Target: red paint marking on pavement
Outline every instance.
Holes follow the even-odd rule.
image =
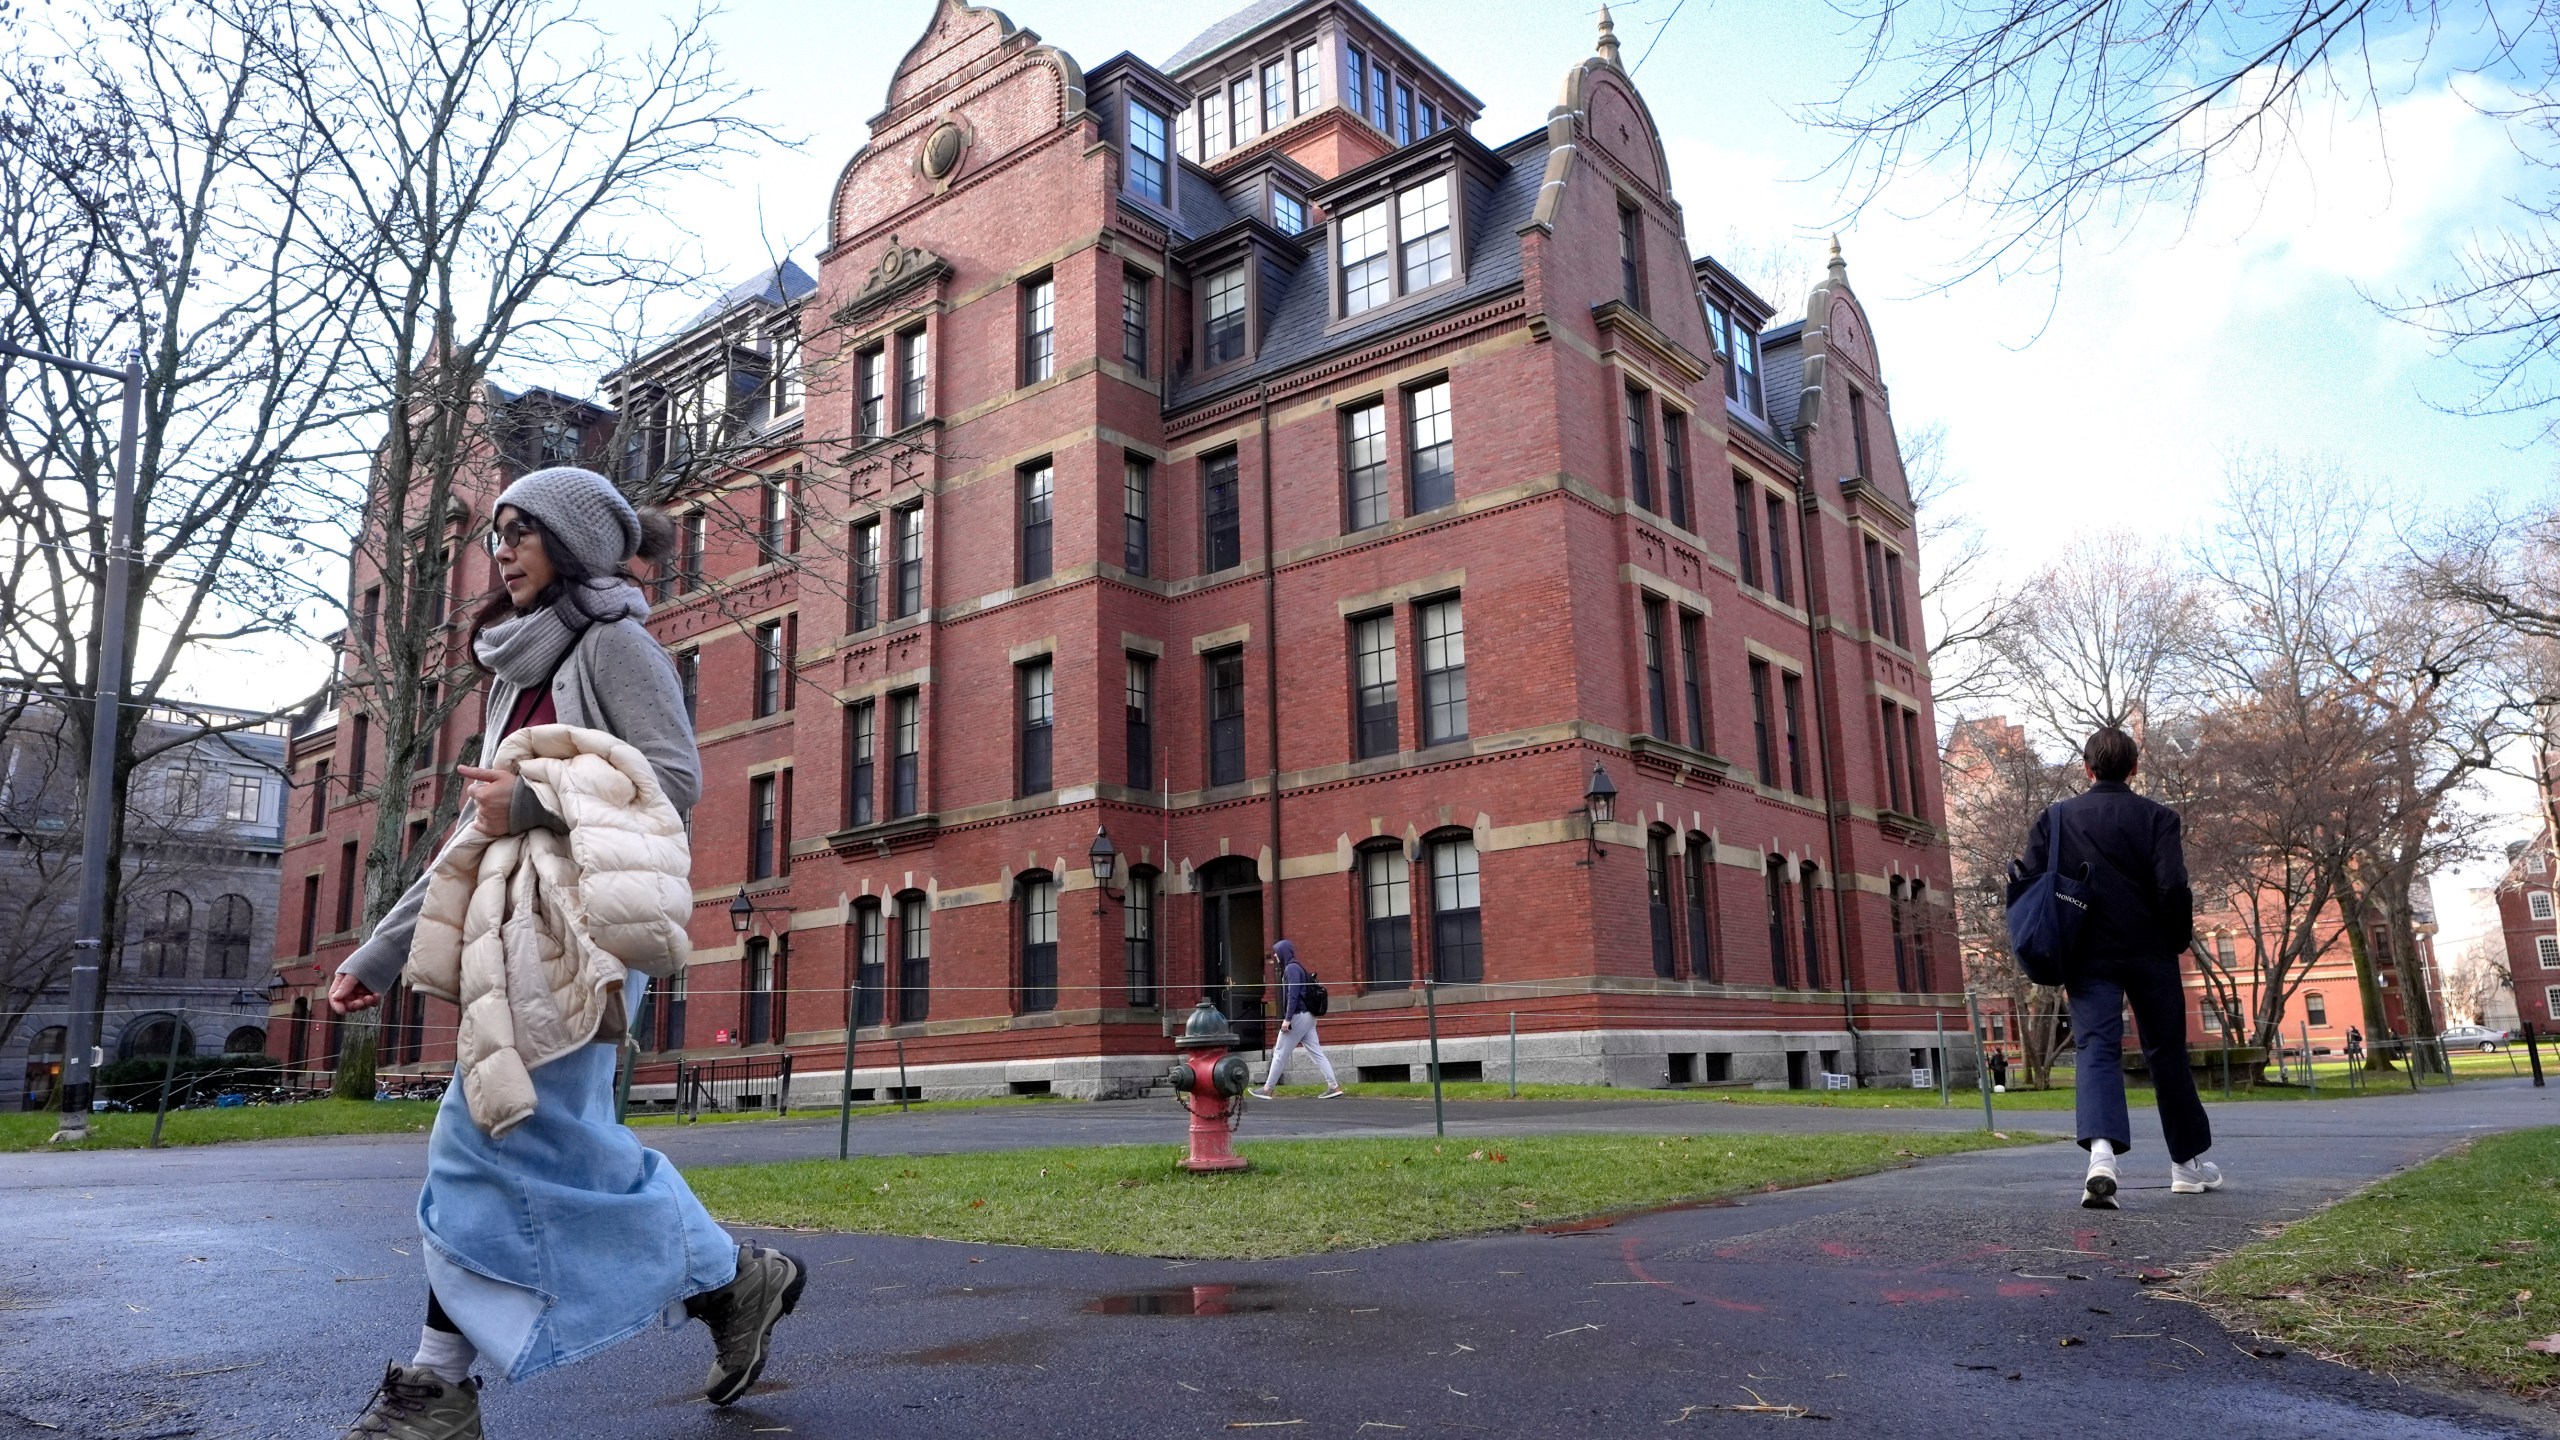
[[[1998,1286],[1997,1293],[2003,1298],[2033,1298],[2049,1296],[2055,1293],[2050,1287],[2029,1282],[2003,1282]]]
[[[1630,1274],[1636,1279],[1652,1283],[1684,1298],[1709,1304],[1728,1310],[1749,1313],[1764,1313],[1764,1307],[1756,1304],[1729,1300],[1691,1290],[1671,1282],[1662,1281],[1650,1275],[1636,1257],[1637,1237],[1629,1236],[1622,1241],[1622,1258]]]
[[[2097,1248],[2098,1231],[2092,1229],[2076,1230],[2073,1234],[2075,1249],[2081,1253],[2094,1254],[2102,1253]]]
[[[1835,1258],[1848,1259],[1862,1258],[1864,1252],[1853,1246],[1841,1242],[1826,1241],[1820,1243],[1819,1247],[1822,1252]]]
[[[1921,1291],[1887,1289],[1882,1292],[1883,1299],[1889,1304],[1924,1303],[1961,1297],[1961,1291],[1952,1287],[1940,1287]]]

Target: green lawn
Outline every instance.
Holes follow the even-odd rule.
[[[1960,1132],[1905,1135],[1536,1136],[1497,1140],[1362,1139],[1247,1142],[1236,1147],[1254,1166],[1241,1174],[1192,1175],[1177,1168],[1179,1146],[1119,1146],[730,1166],[690,1170],[687,1181],[717,1216],[738,1223],[1193,1258],[1261,1258],[1357,1248],[1508,1229],[1823,1181],[1896,1166],[1922,1157],[2041,1139]]]
[[[660,1127],[694,1123],[729,1123],[787,1118],[802,1120],[838,1117],[839,1111],[835,1104],[799,1105],[788,1118],[773,1110],[751,1110],[703,1113],[691,1122],[671,1113],[632,1113],[625,1122],[634,1128]],[[1035,1095],[910,1101],[907,1108],[916,1112],[1065,1103],[1064,1097]],[[883,1103],[863,1102],[851,1107],[854,1118],[899,1112],[900,1107],[895,1101]]]
[[[356,1101],[324,1099],[291,1104],[178,1110],[168,1115],[163,1142],[172,1145],[198,1145],[237,1141],[355,1134],[423,1132],[431,1126],[436,1101]],[[75,1148],[50,1145],[58,1118],[50,1112],[0,1114],[0,1153],[60,1148],[101,1149],[144,1147],[149,1142],[154,1117],[148,1113],[111,1112],[91,1115],[90,1139]]]
[[[2196,1292],[2229,1320],[2372,1370],[2455,1373],[2538,1398],[2560,1394],[2560,1359],[2524,1349],[2524,1342],[2560,1332],[2560,1127],[2494,1136],[2377,1184],[2232,1255],[2201,1278]]]
[[[1940,1108],[1938,1091],[1895,1088],[1836,1091],[1723,1088],[1639,1089],[1589,1085],[1522,1084],[1518,1100],[1654,1101],[1874,1109]],[[2071,1111],[2075,1102],[2069,1070],[2056,1071],[2056,1087],[2042,1091],[2014,1089],[1992,1096],[1995,1112]],[[1431,1098],[1428,1082],[1355,1083],[1345,1094],[1365,1098]],[[1513,1099],[1504,1082],[1444,1082],[1443,1097],[1454,1102]],[[2298,1100],[2311,1098],[2302,1088],[2271,1087],[2255,1090],[2235,1089],[2230,1100]],[[1949,1094],[1950,1108],[1980,1110],[1980,1093],[1970,1086],[1957,1086]],[[2407,1090],[2405,1078],[2395,1074],[2379,1078],[2392,1084],[2368,1084],[2361,1095],[2386,1094]],[[2143,1085],[2128,1085],[2128,1102],[2137,1109],[2153,1104],[2153,1090]],[[2324,1078],[2318,1099],[2348,1099],[2355,1093]],[[1282,1086],[1279,1094],[1285,1099],[1312,1097],[1319,1087]],[[2224,1103],[2219,1087],[2207,1087],[2203,1097],[2210,1103]]]

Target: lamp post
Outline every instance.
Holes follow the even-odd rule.
[[[74,1144],[87,1138],[99,1048],[108,880],[117,857],[110,849],[114,817],[110,806],[120,706],[130,676],[126,641],[132,488],[143,376],[138,348],[121,370],[0,341],[0,354],[56,365],[78,373],[120,379],[123,385],[121,425],[113,484],[109,542],[99,606],[99,663],[93,679],[92,731],[84,807],[82,874],[60,1116],[54,1141]]]

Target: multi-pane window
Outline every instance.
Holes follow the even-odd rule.
[[[1052,571],[1052,516],[1054,466],[1044,459],[1018,471],[1020,548],[1019,582],[1027,584],[1048,578]]]
[[[1668,519],[1686,529],[1690,524],[1685,454],[1686,417],[1684,413],[1666,404],[1662,411],[1662,441],[1664,489]]]
[[[1128,1005],[1134,1008],[1153,1008],[1158,1004],[1154,937],[1155,919],[1155,877],[1149,872],[1131,871],[1123,898],[1124,976]]]
[[[1702,292],[1702,302],[1709,328],[1712,349],[1719,356],[1729,356],[1729,317],[1722,306],[1704,297]],[[1733,372],[1728,364],[1726,381],[1728,397],[1735,393]]]
[[[1125,750],[1128,784],[1133,789],[1143,790],[1156,784],[1152,730],[1154,660],[1147,656],[1131,654],[1126,657],[1126,675],[1124,684]]]
[[[853,532],[853,591],[849,601],[849,625],[856,632],[867,629],[880,622],[879,591],[881,565],[881,524],[875,516],[856,525]]]
[[[1891,945],[1897,990],[1908,992],[1915,988],[1910,976],[1908,933],[1909,919],[1903,879],[1897,876],[1888,880],[1888,912],[1891,934]]]
[[[1364,924],[1363,945],[1366,984],[1369,989],[1398,989],[1407,987],[1412,979],[1410,888],[1409,863],[1402,848],[1383,847],[1361,852],[1361,868]]]
[[[1141,102],[1132,101],[1129,108],[1129,189],[1139,197],[1160,205],[1168,203],[1170,195],[1169,120],[1165,114]]]
[[[1294,235],[1302,233],[1307,228],[1307,213],[1305,203],[1295,195],[1275,189],[1272,194],[1273,225],[1285,234]]]
[[[1243,264],[1237,264],[1218,271],[1208,278],[1205,288],[1205,320],[1204,367],[1214,367],[1242,359],[1246,351],[1246,270]]]
[[[1212,653],[1206,657],[1209,782],[1212,786],[1241,783],[1245,778],[1244,653],[1239,647]]]
[[[920,610],[923,598],[922,575],[923,570],[922,507],[916,505],[901,508],[892,514],[893,539],[895,546],[895,601],[893,614],[897,619],[912,616]]]
[[[1289,117],[1290,94],[1286,60],[1275,57],[1262,65],[1260,73],[1263,128],[1267,130],[1278,129]]]
[[[1370,69],[1369,96],[1369,115],[1373,122],[1383,130],[1388,122],[1388,99],[1390,75],[1382,60],[1373,60]]]
[[[1020,729],[1018,795],[1027,796],[1041,794],[1053,788],[1052,760],[1054,725],[1053,666],[1051,660],[1043,659],[1017,666]]]
[[[752,881],[770,878],[776,873],[776,844],[779,819],[779,775],[767,774],[750,780],[747,878]]]
[[[882,435],[885,416],[887,355],[885,347],[875,346],[859,352],[856,357],[856,388],[858,400],[857,433],[859,438],[868,439]]]
[[[774,979],[771,943],[760,935],[747,941],[745,949],[746,986],[744,1026],[744,1043],[750,1045],[767,1044],[773,1039],[772,1022],[774,996]]]
[[[1729,391],[1755,415],[1764,414],[1762,385],[1759,370],[1759,342],[1746,326],[1736,323],[1732,345],[1732,364],[1728,373]]]
[[[929,375],[927,362],[926,331],[920,326],[901,333],[897,338],[899,374],[898,422],[901,428],[917,424],[926,418]]]
[[[191,937],[193,903],[186,895],[175,891],[161,893],[158,903],[144,924],[142,950],[145,974],[161,977],[184,976]]]
[[[1144,272],[1131,268],[1123,271],[1122,321],[1123,329],[1123,363],[1135,374],[1143,376],[1148,373],[1149,339],[1149,278]]]
[[[1650,434],[1649,393],[1640,387],[1629,386],[1626,391],[1626,409],[1629,491],[1631,500],[1636,506],[1649,510],[1654,507]]]
[[[224,815],[228,821],[256,824],[263,820],[264,782],[259,776],[235,773],[227,776]],[[432,769],[436,763],[434,751],[438,733],[431,731],[428,737],[427,768]],[[435,706],[436,687],[429,687],[428,713],[432,716]]]
[[[1683,701],[1689,745],[1701,752],[1709,749],[1703,698],[1703,678],[1701,670],[1701,617],[1684,609],[1679,616],[1679,641],[1681,656]]]
[[[1647,596],[1642,599],[1642,632],[1648,732],[1657,738],[1672,739],[1668,680],[1665,661],[1665,603],[1658,598]]]
[[[2552,920],[2555,914],[2554,897],[2549,891],[2533,891],[2528,893],[2528,907],[2530,919],[2539,921]]]
[[[1366,106],[1368,59],[1359,46],[1346,46],[1345,93],[1352,113],[1368,118]]]
[[[753,632],[755,651],[755,693],[754,714],[758,719],[775,714],[781,707],[783,689],[782,624],[777,620],[758,625]]]
[[[2326,1027],[2329,1023],[2324,995],[2320,992],[2305,992],[2305,1006],[2307,1023],[2316,1027]]]
[[[1767,524],[1769,593],[1784,604],[1792,602],[1789,559],[1788,522],[1788,506],[1785,498],[1772,494],[1764,497]]]
[[[700,665],[700,652],[698,646],[677,652],[675,662],[683,704],[688,722],[698,724]]]
[[[1052,1011],[1057,1005],[1057,886],[1055,880],[1044,874],[1025,878],[1020,885],[1021,935],[1019,1008],[1024,1013]]]
[[[1642,214],[1637,208],[1622,206],[1619,213],[1619,255],[1621,267],[1622,299],[1630,307],[1642,310]]]
[[[1151,462],[1135,454],[1125,454],[1124,459],[1124,567],[1132,576],[1147,576],[1150,572]]]
[[[1849,390],[1849,409],[1857,475],[1861,478],[1871,478],[1871,458],[1865,399],[1862,392],[1853,387]]]
[[[341,845],[338,883],[335,900],[334,932],[343,933],[352,929],[355,916],[355,902],[360,876],[360,860],[357,841],[347,841]]]
[[[1757,521],[1757,484],[1748,477],[1737,472],[1733,482],[1738,564],[1741,584],[1754,588],[1763,588],[1764,580],[1755,528]]]
[[[1781,857],[1772,856],[1768,861],[1764,874],[1764,894],[1772,984],[1783,987],[1792,987],[1788,929],[1787,862]]]
[[[1344,455],[1349,529],[1356,530],[1386,522],[1389,512],[1384,402],[1373,402],[1342,411]]]
[[[1311,43],[1296,50],[1292,58],[1295,83],[1295,108],[1300,115],[1314,111],[1320,99],[1319,49]]]
[[[354,717],[349,773],[351,793],[362,792],[370,773],[369,756],[370,716],[359,714]]]
[[[1203,465],[1204,570],[1212,572],[1241,564],[1239,471],[1237,451],[1229,450],[1207,459]]]
[[[1389,259],[1388,207],[1380,202],[1341,218],[1339,243],[1343,310],[1346,315],[1361,313],[1392,298],[1392,274]]]
[[[1389,754],[1398,751],[1397,696],[1398,683],[1395,626],[1392,612],[1382,612],[1353,621],[1353,640],[1357,716],[1356,751],[1360,759]]]
[[[1021,339],[1020,384],[1029,385],[1049,380],[1054,372],[1055,281],[1053,277],[1044,275],[1020,286]]]
[[[1798,898],[1802,912],[1800,931],[1802,942],[1804,984],[1806,988],[1821,989],[1820,944],[1819,867],[1807,860],[1801,867],[1798,889]]]
[[[877,731],[876,701],[864,700],[847,707],[846,744],[846,823],[849,828],[870,825],[875,818]]]
[[[883,913],[876,901],[857,905],[855,912],[855,1023],[858,1028],[876,1026],[882,1023],[885,997],[885,942]]]
[[[1714,979],[1714,968],[1708,905],[1712,841],[1705,834],[1693,831],[1689,833],[1685,856],[1684,893],[1687,921],[1690,974],[1693,979]]]
[[[1753,721],[1757,780],[1764,786],[1775,787],[1778,782],[1777,738],[1774,722],[1774,668],[1766,661],[1754,659],[1748,663]]]
[[[707,517],[704,511],[697,509],[687,513],[679,522],[676,563],[679,593],[689,593],[703,586],[707,530]]]
[[[1886,595],[1888,600],[1891,625],[1890,630],[1895,643],[1907,650],[1910,646],[1905,607],[1901,556],[1896,552],[1888,550],[1884,556],[1883,565]]]
[[[1409,143],[1413,137],[1413,95],[1409,85],[1400,81],[1394,87],[1393,135],[1398,146]]]
[[[1234,141],[1239,147],[1260,134],[1258,109],[1255,102],[1253,77],[1249,75],[1234,78],[1228,85],[1228,100]]]
[[[1914,711],[1906,709],[1901,712],[1903,731],[1903,747],[1909,766],[1910,813],[1916,816],[1924,816],[1922,791],[1921,756],[1918,714]]]
[[[317,763],[312,773],[309,828],[315,832],[324,828],[329,799],[330,763],[324,759]]]
[[[1914,989],[1925,990],[1931,988],[1931,943],[1932,927],[1929,920],[1930,913],[1925,882],[1915,879],[1911,885],[1911,925],[1914,978]]]
[[[1886,795],[1889,808],[1906,814],[1912,811],[1906,792],[1905,759],[1901,743],[1901,731],[1898,723],[1900,707],[1890,700],[1880,701],[1883,759],[1887,775]]]
[[[770,563],[780,560],[789,548],[791,487],[790,477],[786,474],[771,474],[762,479],[757,539],[760,562]]]
[[[1654,973],[1660,978],[1677,978],[1676,932],[1671,884],[1671,833],[1665,829],[1649,832],[1646,849],[1648,915]]]
[[[1453,430],[1450,412],[1450,383],[1443,379],[1408,392],[1408,453],[1411,470],[1411,509],[1415,514],[1455,503],[1455,487]]]
[[[1459,599],[1455,596],[1429,602],[1419,607],[1417,617],[1423,686],[1423,743],[1427,746],[1463,739],[1467,733],[1467,685],[1463,621]]]
[[[2545,969],[2560,969],[2560,937],[2546,935],[2536,937],[2536,953],[2539,966]],[[310,946],[306,943],[304,950],[307,954]]]
[[[1432,894],[1433,979],[1440,983],[1477,983],[1483,979],[1478,853],[1471,837],[1433,841],[1428,848]]]
[[[898,899],[899,930],[899,988],[897,1012],[898,1023],[916,1023],[929,1018],[931,947],[929,904],[925,895],[910,893]]]
[[[1792,672],[1781,672],[1780,677],[1785,729],[1784,733],[1789,789],[1798,794],[1809,794],[1804,726],[1802,684],[1800,677]]]
[[[919,803],[919,697],[916,691],[908,689],[891,697],[891,737],[890,814],[893,819],[917,814]]]
[[[1418,101],[1416,134],[1418,138],[1426,138],[1437,131],[1439,127],[1437,115],[1433,104],[1428,98]]]
[[[1884,589],[1883,560],[1884,547],[1876,538],[1870,536],[1862,538],[1865,577],[1868,589],[1870,630],[1879,639],[1888,634],[1888,603]]]
[[[1225,93],[1221,90],[1206,97],[1199,104],[1200,128],[1200,151],[1204,160],[1222,153],[1228,148],[1227,107]]]
[[[1451,275],[1450,177],[1442,174],[1397,195],[1397,217],[1401,260],[1402,288],[1409,294],[1446,281]]]

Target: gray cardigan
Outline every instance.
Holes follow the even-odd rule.
[[[680,815],[690,814],[700,790],[700,759],[672,660],[638,618],[627,618],[591,626],[581,634],[550,685],[559,723],[602,730],[632,745],[648,760],[665,795]],[[427,882],[424,874],[408,889],[367,940],[341,964],[338,973],[351,975],[376,995],[387,995],[405,967]],[[483,763],[495,750],[500,736],[489,733],[505,723],[521,693],[517,687],[494,675],[489,683],[484,712]],[[538,827],[561,828],[526,786],[517,786],[510,822],[511,834]]]

